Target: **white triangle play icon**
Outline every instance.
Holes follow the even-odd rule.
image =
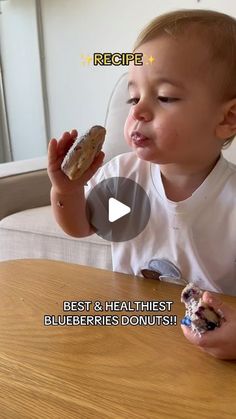
[[[108,211],[108,218],[110,222],[113,222],[119,219],[127,214],[131,212],[131,208],[119,201],[113,198],[109,198]]]

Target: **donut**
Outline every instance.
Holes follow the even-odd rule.
[[[183,290],[181,294],[181,300],[185,305],[186,312],[184,319],[182,319],[181,323],[190,328],[196,334],[200,336],[204,333],[208,331],[213,330],[217,327],[221,327],[220,326],[223,320],[223,316],[220,312],[218,313],[211,307],[202,300],[203,291],[197,286],[190,282]]]
[[[101,150],[104,142],[106,131],[104,127],[97,125],[90,128],[87,132],[76,139],[71,147],[68,151],[64,158],[61,165],[61,169],[68,177],[71,180],[79,179],[83,174],[90,166],[96,156]]]

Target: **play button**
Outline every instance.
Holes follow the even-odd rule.
[[[86,208],[88,219],[98,235],[108,241],[119,242],[131,240],[142,232],[146,226],[149,220],[151,210],[149,198],[144,189],[139,184],[128,178],[120,177],[113,177],[104,180],[96,185],[88,194],[86,202]]]
[[[119,219],[127,214],[131,212],[131,208],[126,205],[122,203],[114,198],[109,198],[109,203],[108,218],[110,222],[113,222]]]

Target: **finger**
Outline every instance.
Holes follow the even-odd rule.
[[[230,306],[225,303],[216,295],[207,291],[205,293],[204,291],[202,298],[205,303],[206,303],[216,311],[220,316],[220,317],[225,319],[226,320],[230,318],[233,310]]]
[[[70,130],[72,131],[70,132],[67,131],[63,133],[62,138],[64,140],[69,139],[67,138],[71,138],[75,139],[78,135],[78,131],[76,129],[72,129],[74,130]]]
[[[95,173],[96,170],[98,170],[98,168],[102,165],[105,155],[103,152],[100,152],[95,158],[91,165],[89,169],[90,171]]]
[[[60,157],[65,155],[70,148],[73,144],[76,137],[70,136],[72,135],[68,132],[65,132],[62,136],[58,143],[58,154]]]
[[[96,164],[97,163],[102,164],[104,160],[105,156],[105,153],[102,151],[100,151],[99,154],[96,155],[92,164]]]
[[[105,154],[101,151],[95,158],[93,162],[90,167],[86,170],[83,177],[85,182],[86,182],[95,174],[98,169],[102,164],[105,156]]]
[[[205,345],[204,336],[205,335],[200,335],[194,334],[192,330],[188,327],[184,325],[181,325],[181,328],[185,337],[187,338],[189,342],[196,346],[201,350],[204,352],[207,352],[207,346]]]
[[[55,162],[56,162],[57,158],[57,140],[53,138],[53,139],[50,140],[48,146],[48,163],[51,164]]]
[[[78,133],[76,129],[73,129],[71,132],[71,137],[74,139],[78,137]]]
[[[199,345],[202,340],[202,337],[204,336],[194,333],[191,328],[181,324],[181,328],[184,335],[191,343],[195,345]]]
[[[225,331],[225,327],[226,323],[224,323],[219,327],[215,328],[214,330],[205,332],[206,333],[198,334],[193,332],[192,329],[187,327],[188,326],[181,325],[182,330],[186,338],[193,344],[198,346],[203,349],[207,350],[211,348],[217,348],[221,343],[224,337]]]
[[[220,351],[219,346],[215,341],[211,344],[208,339],[213,335],[210,335],[216,331],[214,330],[213,332],[211,331],[201,335],[195,335],[191,329],[186,326],[182,325],[181,326],[184,335],[189,341],[189,342],[198,347],[202,352],[210,354],[215,357],[220,358],[219,353],[220,355]]]
[[[61,139],[59,140],[64,140],[65,141],[71,138],[71,134],[67,131],[63,133]]]
[[[181,325],[182,330],[184,335],[188,340],[188,341],[194,345],[199,347],[202,351],[207,352],[211,349],[209,348],[214,348],[216,345],[215,338],[214,340],[209,342],[209,334],[216,332],[214,331],[207,332],[203,334],[198,334],[193,332],[191,328],[187,327],[188,326]]]

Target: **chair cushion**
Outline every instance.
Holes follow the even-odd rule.
[[[58,226],[53,217],[51,206],[47,206],[27,210],[16,213],[9,216],[0,221],[0,261],[6,260],[30,258],[37,258],[58,260],[112,270],[111,246],[109,242],[104,240],[95,234],[85,238],[75,238],[68,235]]]
[[[33,171],[39,171],[45,169],[47,166],[47,156],[44,156],[35,158],[32,159],[22,160],[5,163],[1,163],[0,166],[0,178],[18,175],[25,173],[29,173]]]

